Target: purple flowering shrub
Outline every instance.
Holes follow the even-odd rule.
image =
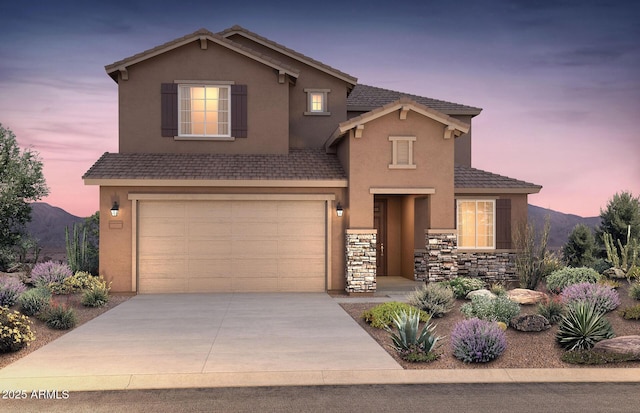
[[[481,320],[477,318],[472,318],[458,322],[455,326],[451,334],[451,345],[454,356],[465,363],[477,362],[488,362],[500,356],[506,350],[506,336],[504,331],[500,328],[496,322]]]
[[[71,269],[67,264],[49,261],[43,263],[39,263],[34,266],[31,272],[31,278],[33,283],[37,286],[48,286],[51,284],[62,284],[65,279],[73,275]]]
[[[563,289],[561,294],[562,300],[566,305],[581,301],[593,306],[595,310],[601,313],[605,313],[613,310],[618,307],[621,303],[618,292],[614,289],[606,285],[584,282],[582,283],[570,285]]]
[[[4,306],[9,307],[14,305],[20,295],[26,290],[26,286],[18,279],[8,276],[2,276],[0,279],[0,306]]]

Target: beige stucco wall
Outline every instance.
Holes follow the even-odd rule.
[[[455,143],[455,164],[467,166],[472,167],[472,118],[474,117],[467,115],[456,115],[451,117],[453,117],[464,122],[470,126],[468,132],[456,138]]]
[[[350,228],[371,228],[373,224],[373,196],[370,192],[370,188],[407,188],[407,194],[411,194],[411,188],[433,188],[435,193],[429,196],[430,228],[453,228],[454,222],[453,204],[454,166],[454,139],[443,139],[444,126],[438,122],[410,110],[406,120],[400,120],[398,111],[366,123],[362,138],[347,137],[339,145],[349,145],[348,151],[338,151],[349,158],[349,207],[351,211],[348,224]],[[415,169],[389,169],[389,165],[392,161],[392,144],[389,140],[389,136],[416,136],[413,146]]]
[[[217,153],[287,153],[289,141],[289,82],[278,83],[278,74],[272,68],[220,45],[209,41],[207,50],[201,50],[199,40],[194,42],[128,67],[128,80],[119,79],[119,152],[124,153],[144,152],[165,153],[192,153],[196,152]],[[238,138],[233,142],[209,141],[177,141],[170,137],[161,137],[161,83],[172,83],[177,80],[231,81],[247,86],[248,120],[248,138]]]
[[[101,186],[100,191],[100,274],[112,283],[112,292],[130,292],[134,290],[132,283],[132,270],[133,266],[132,209],[133,202],[128,199],[130,193],[195,194],[296,194],[334,194],[337,200],[344,199],[346,190],[342,188],[250,188],[172,187],[111,187]],[[343,290],[345,261],[344,257],[345,245],[344,237],[346,217],[338,218],[335,214],[335,205],[330,201],[331,206],[329,215],[331,232],[330,240],[331,267],[329,271],[331,290]],[[110,210],[114,201],[118,201],[120,205],[118,217],[111,217]]]
[[[294,148],[308,147],[313,148],[323,147],[324,143],[335,129],[337,124],[347,119],[346,103],[348,86],[347,82],[286,55],[277,52],[270,48],[239,35],[233,35],[230,39],[254,50],[272,57],[279,61],[295,68],[300,71],[299,76],[290,88],[289,96],[290,102],[289,110],[290,140],[290,146]],[[331,114],[330,116],[318,115],[303,115],[307,108],[307,94],[303,91],[307,88],[314,89],[330,89],[328,96],[328,110]]]

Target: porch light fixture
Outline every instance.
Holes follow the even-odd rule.
[[[343,215],[343,208],[339,202],[338,203],[336,207],[336,213],[338,217],[342,217]]]
[[[114,201],[113,205],[110,211],[111,211],[111,216],[113,217],[117,217],[119,212],[119,205],[117,201]]]

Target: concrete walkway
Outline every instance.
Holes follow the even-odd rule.
[[[136,296],[10,365],[0,370],[0,387],[4,389],[38,390],[43,389],[77,391],[163,388],[351,384],[418,383],[558,382],[640,382],[640,369],[521,369],[403,370],[337,303],[353,298],[332,298],[325,293],[291,294],[247,294],[177,294]],[[382,301],[402,298],[403,288],[396,285],[388,290],[388,296],[382,293],[367,300]]]

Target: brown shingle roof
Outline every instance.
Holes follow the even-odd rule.
[[[456,165],[454,179],[456,192],[467,190],[469,191],[482,190],[479,192],[488,192],[486,191],[498,192],[501,190],[517,190],[522,193],[535,193],[539,192],[542,186],[519,180],[500,175],[474,168],[460,165]]]
[[[337,77],[347,81],[353,84],[357,84],[357,78],[312,58],[287,47],[262,36],[256,33],[250,31],[239,25],[235,25],[230,28],[224,30],[216,34],[226,37],[239,33],[263,43],[274,49],[279,50],[280,52],[312,66],[316,66],[321,69]]]
[[[358,84],[354,88],[349,95],[347,101],[347,109],[351,111],[369,111],[377,107],[383,106],[404,97],[408,98],[430,108],[444,113],[448,115],[478,115],[482,109],[465,105],[434,99],[406,93],[366,85]]]
[[[121,68],[134,64],[173,49],[189,42],[198,40],[201,36],[227,47],[234,49],[263,62],[282,69],[295,76],[299,75],[299,71],[292,67],[269,56],[265,55],[231,40],[202,28],[192,33],[170,41],[163,44],[136,54],[105,66],[106,72],[115,80],[117,80],[116,72]]]
[[[236,155],[214,154],[165,154],[143,153],[106,153],[84,174],[83,179],[145,179],[154,180],[158,179],[171,180],[346,180],[346,175],[336,155],[326,153],[320,149],[292,149],[288,155]]]

